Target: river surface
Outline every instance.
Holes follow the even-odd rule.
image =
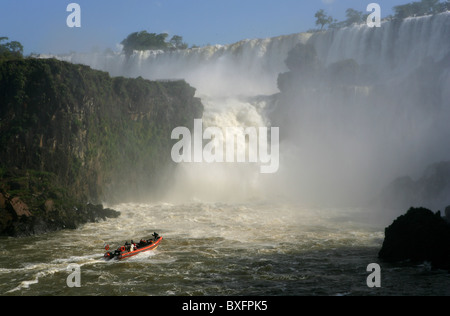
[[[365,223],[364,211],[348,209],[306,209],[290,205],[244,204],[229,204],[194,202],[186,204],[124,204],[113,207],[123,213],[120,218],[86,225],[76,230],[69,230],[26,238],[2,238],[0,252],[0,295],[54,295],[58,296],[87,295],[215,296],[374,295],[450,295],[450,273],[431,270],[426,263],[418,266],[390,265],[379,261],[377,255],[384,237],[384,228]],[[150,238],[154,230],[165,238],[159,248],[123,261],[104,261],[103,256],[105,242],[114,248],[131,239]],[[365,270],[370,263],[379,263],[381,267],[381,288],[368,288],[366,280],[370,273]],[[68,269],[73,263],[80,267],[80,287],[68,287],[67,280],[73,270]]]

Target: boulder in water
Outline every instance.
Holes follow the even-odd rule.
[[[391,226],[387,227],[385,231],[385,239],[379,253],[379,257],[388,262],[410,261],[414,263],[430,262],[433,268],[447,269],[450,270],[450,226],[441,216],[440,212],[436,213],[424,208],[412,208],[405,214],[396,219]]]

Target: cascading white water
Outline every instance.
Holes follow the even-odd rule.
[[[93,68],[107,71],[114,76],[142,77],[152,80],[184,79],[197,89],[197,96],[201,98],[205,108],[203,119],[204,127],[218,127],[224,129],[228,127],[265,127],[271,125],[264,113],[265,103],[253,101],[248,98],[260,95],[269,95],[277,92],[277,75],[287,70],[284,61],[289,51],[299,43],[305,43],[311,35],[302,33],[268,39],[245,40],[232,45],[223,46],[219,45],[172,52],[153,51],[137,52],[127,59],[123,54],[74,54],[59,58],[67,61],[89,65]],[[184,200],[188,199],[214,200],[222,200],[254,198],[261,196],[259,166],[254,164],[241,164],[216,163],[212,164],[179,164],[177,178],[170,190],[168,199]]]
[[[98,53],[76,53],[64,56],[57,57],[73,63],[79,63],[88,65],[95,69],[107,71],[114,76],[125,76],[134,77],[141,76],[146,79],[157,80],[184,79],[198,90],[199,95],[206,95],[211,97],[252,96],[263,94],[277,93],[277,77],[280,72],[287,71],[284,61],[289,51],[299,43],[307,41],[312,34],[302,33],[267,39],[246,40],[230,45],[218,45],[170,52],[156,51],[137,52],[128,59],[121,53],[102,54]]]
[[[347,200],[355,196],[375,197],[379,192],[380,188],[399,176],[409,175],[417,179],[429,164],[450,159],[450,148],[447,141],[450,136],[450,103],[449,99],[450,75],[450,43],[448,36],[450,29],[450,11],[438,15],[407,19],[400,21],[384,22],[381,28],[368,28],[364,24],[313,35],[309,41],[316,49],[318,57],[325,67],[341,61],[352,59],[364,70],[363,81],[354,85],[354,95],[344,98],[340,97],[335,90],[323,92],[320,99],[307,96],[308,103],[301,105],[302,113],[296,117],[300,135],[308,135],[297,143],[302,152],[304,164],[309,166],[305,176],[312,179],[314,175],[329,179],[322,181],[311,181],[308,186],[312,192],[331,192],[341,195]],[[428,207],[443,207],[449,200]]]
[[[232,45],[207,47],[171,52],[137,52],[128,59],[123,54],[74,54],[61,58],[72,62],[86,64],[96,69],[106,70],[112,75],[141,76],[147,79],[184,79],[195,87],[205,106],[203,121],[205,126],[229,127],[234,126],[268,126],[271,122],[266,115],[264,102],[256,104],[249,97],[278,93],[277,82],[278,74],[288,71],[285,62],[289,51],[299,43],[313,44],[321,61],[327,66],[342,60],[353,59],[362,67],[369,67],[370,84],[353,87],[360,103],[334,105],[334,94],[325,94],[320,108],[315,107],[315,100],[310,100],[310,104],[301,104],[302,116],[289,112],[296,120],[296,125],[279,127],[309,140],[293,144],[281,144],[282,159],[279,174],[268,177],[260,175],[257,166],[249,165],[185,164],[179,166],[179,176],[172,191],[183,192],[182,197],[219,200],[233,197],[248,198],[267,198],[285,194],[294,195],[303,190],[308,195],[332,195],[331,189],[354,177],[360,177],[364,183],[354,181],[350,195],[362,194],[357,189],[364,186],[366,191],[377,190],[370,183],[384,184],[398,176],[422,171],[426,165],[450,157],[450,153],[446,141],[450,136],[448,125],[450,92],[450,68],[445,59],[450,55],[450,11],[434,16],[411,18],[396,22],[384,22],[381,28],[370,28],[365,25],[357,25],[337,30],[312,34],[297,34],[268,39],[246,40]],[[428,81],[431,77],[417,77],[421,67],[440,66],[437,79],[433,81],[439,100],[437,108],[432,108],[414,99],[415,85]],[[380,85],[399,85],[398,90],[391,95],[377,96],[370,92]],[[329,192],[317,192],[321,187]],[[335,195],[341,194],[340,190],[334,190]]]
[[[391,80],[408,75],[427,59],[431,59],[437,62],[447,57],[450,51],[450,43],[448,36],[450,29],[450,11],[433,16],[427,16],[415,18],[407,18],[402,21],[383,22],[381,28],[369,28],[364,24],[335,30],[320,34],[312,37],[310,42],[313,43],[321,60],[328,64],[348,59],[353,59],[361,65],[367,65],[376,66],[376,75],[380,77],[380,81]],[[442,81],[443,86],[449,82]]]

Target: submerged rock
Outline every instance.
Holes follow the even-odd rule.
[[[406,215],[399,216],[385,231],[385,239],[379,253],[379,257],[384,260],[389,262],[410,261],[414,263],[430,262],[433,268],[447,269],[450,270],[450,225],[441,216],[440,212],[436,213],[424,208],[411,208]]]

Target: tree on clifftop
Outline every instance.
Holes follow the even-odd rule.
[[[393,9],[395,13],[395,17],[399,19],[403,19],[408,17],[421,16],[435,14],[443,12],[450,10],[450,1],[441,2],[438,0],[421,0],[421,1],[409,3],[404,5],[395,6]]]
[[[3,41],[7,41],[9,37],[0,37],[0,61],[7,59],[16,58],[22,58],[23,56],[23,47],[21,43],[16,41],[6,42],[8,43],[2,43]]]
[[[364,15],[363,12],[359,11],[350,8],[346,10],[346,14],[347,20],[345,21],[346,25],[346,26],[350,26],[353,24],[358,24],[362,23],[366,20]]]
[[[183,38],[175,34],[168,43],[166,40],[169,35],[166,33],[157,34],[155,33],[149,33],[146,31],[142,31],[140,32],[135,32],[131,34],[124,40],[120,43],[123,45],[123,49],[124,53],[128,56],[132,55],[134,51],[159,50],[187,49],[188,45],[183,42]]]
[[[149,50],[163,50],[167,48],[166,38],[169,37],[167,33],[158,34],[154,33],[149,33],[146,31],[139,32],[135,32],[131,34],[124,40],[120,43],[123,45],[123,50],[128,57],[136,50],[140,51]]]
[[[320,25],[322,31],[324,27],[326,26],[324,25],[329,25],[334,22],[334,20],[332,16],[327,16],[324,10],[322,9],[318,11],[317,11],[315,15],[316,19],[316,25]]]
[[[188,48],[188,44],[184,42],[183,41],[183,37],[176,35],[174,35],[171,39],[169,43],[171,44],[174,49],[186,49]]]

